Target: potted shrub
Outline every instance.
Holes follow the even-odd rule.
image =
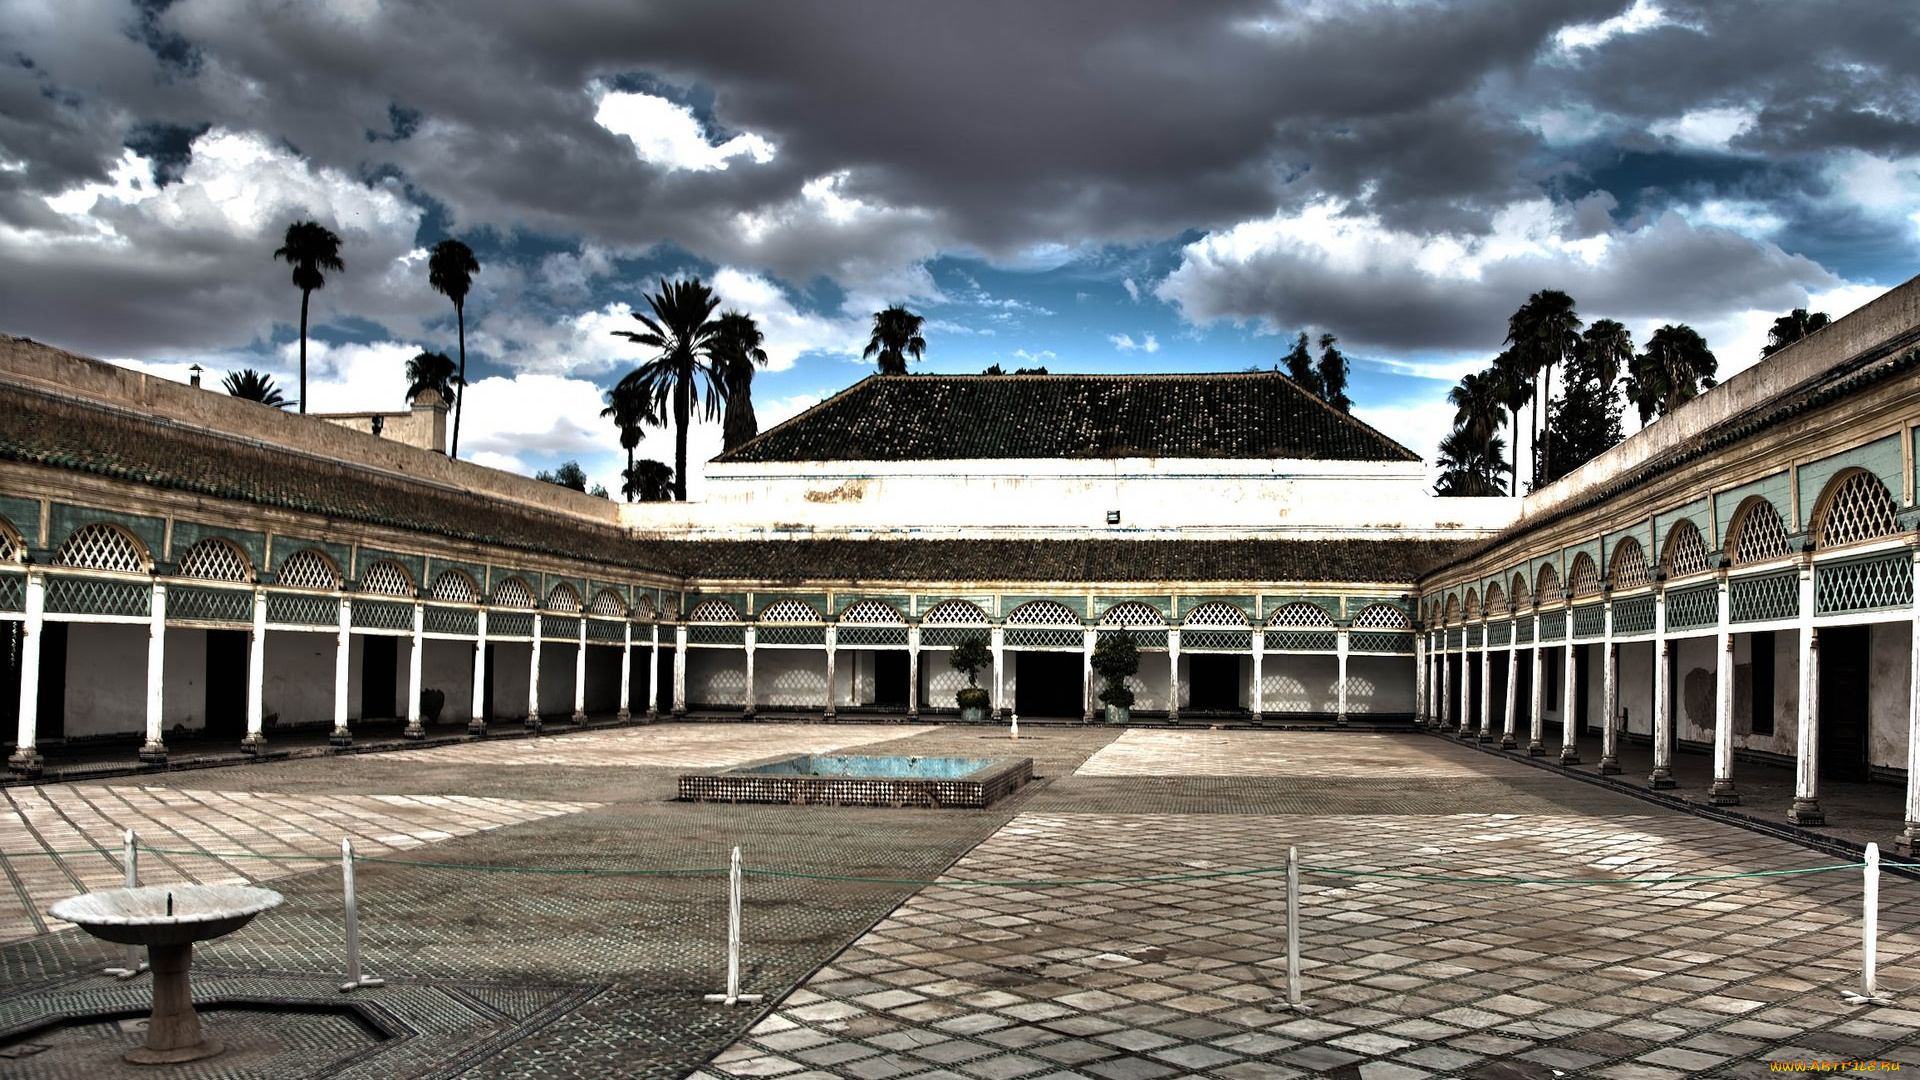
[[[986,638],[979,635],[971,635],[959,641],[949,654],[949,663],[952,668],[966,674],[969,683],[956,694],[962,722],[981,723],[986,721],[991,702],[989,691],[976,685],[978,671],[992,663],[992,654]]]
[[[442,690],[430,688],[421,690],[420,699],[420,711],[426,723],[438,723],[445,705],[445,694]]]
[[[1137,644],[1129,631],[1122,629],[1116,632],[1102,634],[1092,656],[1092,668],[1106,680],[1098,696],[1106,708],[1106,718],[1109,723],[1124,724],[1130,720],[1130,708],[1135,700],[1135,694],[1125,683],[1126,678],[1137,673],[1140,664]]]

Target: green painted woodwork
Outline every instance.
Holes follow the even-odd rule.
[[[456,635],[472,637],[478,634],[478,611],[470,608],[437,606],[430,604],[425,606],[423,613],[423,632],[427,633]]]
[[[296,535],[276,534],[270,537],[271,568],[276,571],[283,562],[300,551],[309,548],[317,549],[329,557],[344,578],[353,576],[350,572],[353,552],[350,546],[343,544],[316,540]]]
[[[245,553],[256,576],[266,563],[266,537],[265,533],[236,530],[175,518],[173,523],[172,546],[168,561],[177,565],[192,548],[207,538],[220,538],[235,544]]]
[[[1400,654],[1411,655],[1416,651],[1414,635],[1385,631],[1353,631],[1349,638],[1349,652],[1371,654]]]
[[[842,591],[834,593],[832,610],[826,614],[835,621],[850,608],[862,602],[873,601],[884,604],[898,612],[903,620],[907,619],[911,610],[911,595],[906,593],[886,594],[849,591]]]
[[[1083,621],[1088,620],[1088,603],[1086,594],[1072,595],[1052,595],[1006,594],[1001,597],[1000,613],[1003,619],[1019,608],[1031,602],[1050,602],[1057,603],[1071,610]]]
[[[898,647],[903,648],[908,645],[908,632],[905,626],[868,626],[853,625],[839,627],[837,641],[841,647]]]
[[[1901,478],[1904,467],[1898,434],[1891,435],[1799,467],[1797,474],[1803,520],[1797,523],[1787,521],[1787,514],[1782,515],[1791,532],[1805,532],[1808,528],[1820,497],[1833,477],[1844,470],[1857,467],[1870,471],[1885,484],[1897,504],[1903,499],[1904,485]]]
[[[540,590],[536,599],[539,606],[546,607],[548,597],[558,585],[564,583],[570,586],[579,598],[583,609],[592,597],[586,590],[586,578],[557,574],[541,574],[540,579]]]
[[[1004,647],[1011,650],[1081,651],[1084,647],[1083,631],[1070,629],[1018,626],[1008,626],[1004,632]]]
[[[801,625],[770,624],[757,627],[755,638],[757,645],[823,647],[825,643],[825,627],[820,625]],[[901,630],[904,638],[904,628],[896,628]]]
[[[173,585],[167,589],[165,614],[168,620],[215,622],[250,624],[253,602],[253,592],[249,589],[215,588],[199,586]]]
[[[1261,610],[1257,613],[1261,622],[1270,622],[1274,613],[1294,603],[1309,603],[1320,607],[1326,611],[1330,618],[1339,618],[1341,610],[1341,597],[1332,595],[1290,595],[1268,594],[1262,597]]]
[[[1729,620],[1734,623],[1791,619],[1799,614],[1799,575],[1794,572],[1745,577],[1734,577],[1729,579]]]
[[[33,548],[39,547],[40,501],[5,495],[0,495],[0,516],[23,541],[26,547]]]
[[[0,611],[24,612],[25,602],[25,573],[0,571]]]
[[[738,613],[744,615],[748,607],[747,593],[741,592],[727,593],[723,592],[691,592],[684,595],[684,607],[676,613],[666,609],[667,613],[678,619],[684,620],[689,614],[708,601],[715,600],[725,601]]]
[[[1666,626],[1669,631],[1687,630],[1713,626],[1718,623],[1718,584],[1709,582],[1680,589],[1669,590],[1666,594]]]
[[[1681,506],[1669,509],[1654,516],[1655,530],[1655,541],[1653,546],[1646,551],[1650,568],[1660,566],[1663,561],[1671,529],[1681,518],[1690,519],[1699,530],[1703,541],[1711,551],[1715,546],[1715,536],[1713,532],[1709,500],[1703,497]]]
[[[337,627],[339,619],[339,602],[337,597],[307,593],[287,593],[267,592],[266,621],[271,624],[288,625]]]
[[[1252,648],[1252,630],[1245,630],[1208,628],[1182,630],[1178,644],[1182,652],[1250,652]]]
[[[148,617],[151,612],[151,586],[144,582],[50,575],[46,582],[45,611],[50,614],[62,614],[137,617]]]
[[[488,638],[507,638],[528,639],[532,638],[534,617],[533,613],[528,611],[512,611],[494,610],[489,613],[488,622]]]
[[[426,560],[423,555],[402,553],[378,548],[361,546],[356,549],[356,560],[350,577],[356,581],[361,580],[372,566],[383,561],[391,561],[403,567],[410,577],[417,592],[425,592],[431,581],[425,576]]]
[[[1613,601],[1613,637],[1634,636],[1651,634],[1655,627],[1654,598],[1650,595],[1639,595],[1634,597]]]
[[[1110,637],[1116,637],[1123,632],[1130,633],[1138,650],[1147,651],[1166,651],[1168,647],[1168,632],[1164,629],[1130,628],[1124,631],[1120,629],[1102,629],[1097,632],[1098,640],[1104,640]]]
[[[742,609],[749,620],[756,619],[770,607],[782,601],[791,600],[804,604],[823,620],[831,617],[838,612],[830,612],[827,594],[823,592],[771,592],[756,591],[750,594],[752,610]]]
[[[581,632],[581,620],[575,616],[546,614],[542,616],[540,622],[542,639],[546,641],[578,642]]]
[[[1223,603],[1236,607],[1251,621],[1257,609],[1257,597],[1250,595],[1216,595],[1181,595],[1177,597],[1176,618],[1180,621],[1184,621],[1194,609],[1209,603]],[[1337,598],[1324,598],[1333,604],[1330,610],[1333,615],[1338,616]]]
[[[351,625],[355,628],[412,632],[413,604],[359,598],[351,604]]]
[[[1796,531],[1792,521],[1792,480],[1789,473],[1785,470],[1720,493],[1715,502],[1716,535],[1724,539],[1729,536],[1732,522],[1739,508],[1748,498],[1758,496],[1770,502],[1789,533]]]
[[[1095,621],[1104,616],[1110,609],[1123,603],[1136,602],[1144,604],[1159,612],[1163,619],[1171,619],[1173,612],[1172,596],[1163,593],[1130,595],[1096,594],[1092,614]]]
[[[596,642],[624,644],[626,640],[625,621],[610,621],[591,617],[587,623],[587,640]]]
[[[160,561],[165,535],[165,523],[162,518],[127,514],[113,511],[53,502],[49,511],[49,549],[56,553],[73,533],[85,526],[97,522],[106,522],[122,527],[135,536],[145,545],[150,559]]]
[[[1490,623],[1487,628],[1487,644],[1491,646],[1504,646],[1509,644],[1512,634],[1512,625],[1510,621],[1501,620]],[[1355,632],[1356,636],[1361,632]]]
[[[692,647],[743,647],[745,627],[739,625],[725,624],[694,624],[687,627],[687,644]]]
[[[1815,564],[1815,613],[1821,615],[1909,607],[1913,599],[1913,563],[1910,553],[1903,551],[1873,557]]]
[[[1594,603],[1574,607],[1573,615],[1573,634],[1578,639],[1593,639],[1602,638],[1605,634],[1605,610],[1602,604]]]

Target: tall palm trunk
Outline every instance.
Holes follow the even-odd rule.
[[[300,394],[299,411],[304,415],[307,411],[307,345],[309,305],[311,290],[303,290],[300,335]]]
[[[1517,494],[1517,464],[1519,439],[1518,434],[1518,427],[1517,406],[1510,409],[1512,420],[1512,428],[1515,434],[1511,451],[1509,495]]]
[[[676,470],[674,480],[674,489],[677,500],[683,502],[687,500],[686,485],[688,426],[690,419],[690,405],[689,396],[691,377],[690,372],[687,378],[675,381],[674,404],[677,428],[676,439]]]
[[[465,378],[464,325],[464,304],[456,304],[459,345],[459,385],[455,388],[454,419],[449,457],[457,460],[461,415],[464,402]]]

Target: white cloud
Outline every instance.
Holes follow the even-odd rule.
[[[775,145],[758,135],[744,132],[719,145],[710,144],[697,117],[685,106],[650,94],[617,92],[598,84],[589,89],[596,99],[595,122],[607,130],[629,138],[642,161],[669,169],[700,171],[726,169],[733,159],[743,157],[762,164],[772,160],[776,153]]]
[[[1579,24],[1565,27],[1556,32],[1555,43],[1564,53],[1592,48],[1623,34],[1639,33],[1671,21],[1653,0],[1637,0],[1626,12],[1600,22]]]
[[[1690,111],[1675,118],[1656,121],[1648,126],[1648,131],[1652,134],[1692,148],[1725,151],[1733,139],[1749,129],[1757,119],[1757,112],[1753,106],[1717,107]]]
[[[1056,353],[1052,350],[1041,350],[1037,352],[1031,352],[1025,349],[1016,349],[1012,354],[1014,358],[1028,364],[1043,364],[1056,358]]]
[[[1160,345],[1155,334],[1148,332],[1143,335],[1142,339],[1136,342],[1130,334],[1122,333],[1109,335],[1108,340],[1119,350],[1123,352],[1140,351],[1151,354],[1159,351]]]
[[[788,370],[801,355],[818,354],[840,355],[858,359],[870,335],[869,316],[828,317],[799,311],[778,283],[764,275],[732,266],[723,266],[713,275],[712,288],[723,299],[723,309],[737,309],[754,316],[765,338],[769,372]]]
[[[1122,278],[1122,285],[1132,301],[1138,303],[1141,298],[1141,291],[1139,285],[1130,277]]]
[[[1353,411],[1355,417],[1371,425],[1420,456],[1426,464],[1428,483],[1437,481],[1439,471],[1435,463],[1438,444],[1452,428],[1455,408],[1445,402],[1444,395],[1436,393],[1379,404],[1356,404]],[[1511,452],[1511,432],[1503,432],[1507,448]],[[1523,411],[1522,421],[1527,420]]]

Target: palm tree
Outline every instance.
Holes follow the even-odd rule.
[[[1630,333],[1624,325],[1612,319],[1600,319],[1591,324],[1581,338],[1582,355],[1590,369],[1590,374],[1597,379],[1602,397],[1612,401],[1613,386],[1623,370],[1630,367],[1634,352],[1634,346]]]
[[[611,419],[620,431],[620,444],[627,455],[627,469],[632,470],[634,463],[634,452],[638,444],[644,437],[644,425],[659,425],[660,419],[653,409],[651,400],[639,387],[627,384],[624,380],[605,393],[606,406],[599,415]],[[632,494],[627,497],[632,502]]]
[[[1456,427],[1440,442],[1438,462],[1443,470],[1435,493],[1444,496],[1467,497],[1486,497],[1504,494],[1497,478],[1500,471],[1505,448],[1502,440],[1496,436],[1488,443],[1484,443],[1466,427]]]
[[[1825,312],[1811,313],[1803,308],[1795,308],[1788,314],[1777,318],[1769,332],[1768,342],[1763,347],[1761,355],[1764,358],[1804,338],[1832,322]]]
[[[1523,359],[1528,371],[1542,380],[1534,401],[1533,425],[1535,481],[1539,481],[1543,457],[1538,443],[1539,433],[1538,414],[1540,402],[1551,400],[1552,368],[1576,351],[1579,345],[1578,331],[1582,324],[1571,297],[1560,290],[1543,290],[1535,293],[1510,317],[1508,343]]]
[[[1349,412],[1352,403],[1345,393],[1350,371],[1349,364],[1343,353],[1337,347],[1335,334],[1323,333],[1318,340],[1322,350],[1318,365],[1318,377],[1322,396],[1325,401],[1341,412]]]
[[[472,276],[480,271],[480,266],[472,251],[462,242],[449,238],[438,242],[432,250],[429,259],[429,280],[431,287],[449,298],[455,306],[458,329],[459,356],[457,386],[465,386],[464,301],[470,289]],[[453,399],[454,417],[449,457],[457,458],[464,393]]]
[[[922,359],[926,344],[921,334],[924,318],[908,311],[904,305],[896,304],[873,314],[872,336],[863,353],[863,358],[873,358],[877,355],[878,370],[881,375],[903,375],[907,373],[907,357],[909,353],[915,361]]]
[[[1511,348],[1497,355],[1493,362],[1494,391],[1498,404],[1509,411],[1515,436],[1511,453],[1508,492],[1517,495],[1518,409],[1527,405],[1535,399],[1534,383],[1523,358]]]
[[[1497,393],[1498,373],[1491,369],[1481,373],[1469,373],[1449,392],[1448,402],[1456,407],[1455,426],[1481,442],[1483,456],[1493,460],[1497,472],[1499,458],[1491,451],[1499,428],[1507,419],[1501,414],[1502,404]]]
[[[1669,324],[1661,327],[1650,336],[1643,352],[1633,358],[1632,371],[1626,385],[1627,397],[1637,406],[1643,427],[1656,416],[1664,416],[1715,385],[1717,360],[1704,339],[1690,326]]]
[[[271,377],[247,367],[237,372],[230,372],[225,378],[222,385],[231,396],[260,403],[277,408],[285,408],[289,403],[274,384]]]
[[[650,459],[643,459],[628,466],[623,472],[623,493],[629,502],[637,500],[642,502],[667,501],[673,496],[673,470],[662,462]]]
[[[288,226],[283,239],[283,246],[274,252],[274,257],[288,262],[292,266],[291,281],[302,293],[300,332],[300,390],[299,412],[307,412],[307,346],[310,293],[325,285],[324,271],[344,272],[344,264],[338,254],[341,241],[337,235],[314,221],[300,221]]]
[[[729,311],[721,314],[718,319],[717,370],[725,403],[723,423],[723,450],[731,450],[757,435],[758,429],[751,399],[751,385],[756,365],[764,367],[769,359],[763,347],[764,336],[751,316],[739,312]]]
[[[410,403],[425,391],[431,391],[439,395],[443,401],[450,402],[454,400],[454,387],[459,384],[460,378],[456,373],[454,361],[444,353],[423,351],[406,362],[405,374],[410,383],[405,395]]]
[[[706,387],[706,416],[717,419],[719,399],[724,395],[724,384],[716,373],[716,351],[719,341],[719,323],[711,317],[720,300],[697,278],[669,284],[662,278],[660,292],[646,297],[654,316],[634,312],[632,316],[646,327],[646,332],[612,331],[616,335],[659,351],[655,357],[623,377],[618,387],[630,387],[651,403],[656,414],[670,401],[676,428],[676,456],[672,487],[678,500],[686,500],[687,441],[692,409],[701,402],[701,385]]]

